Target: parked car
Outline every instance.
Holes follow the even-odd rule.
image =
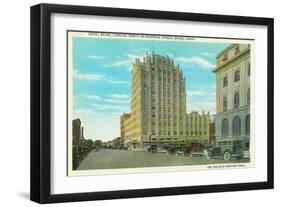
[[[230,160],[232,158],[241,159],[243,156],[242,145],[242,141],[238,140],[232,140],[226,139],[228,140],[222,140],[217,142],[217,145],[212,147],[208,148],[206,157],[208,158],[206,159],[210,159],[213,157],[223,157],[225,161],[226,160]]]
[[[206,154],[203,152],[191,152],[190,155],[190,157],[204,157]]]
[[[157,147],[158,149],[157,145],[153,144],[152,144],[147,148],[147,152],[152,153],[158,152],[157,151]]]
[[[184,156],[185,155],[184,151],[180,150],[177,150],[176,152],[176,156]]]
[[[169,154],[168,150],[164,149],[159,149],[155,152],[158,153],[160,153]]]

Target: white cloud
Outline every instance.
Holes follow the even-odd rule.
[[[130,96],[126,94],[111,94],[107,97],[111,97],[108,99],[106,99],[106,102],[113,103],[122,103],[120,104],[126,103],[130,103]]]
[[[166,53],[165,55],[167,55],[171,58],[175,57],[174,56],[174,55],[170,53]]]
[[[130,103],[130,100],[128,99],[123,100],[121,99],[105,99],[104,101],[108,103],[113,103],[122,104],[126,104]]]
[[[135,53],[142,53],[150,51],[150,49],[146,48],[139,48],[135,49],[130,50]]]
[[[121,115],[124,112],[129,112],[130,110],[130,105],[126,103],[119,104],[119,105],[115,103],[91,103],[90,106],[92,107],[88,107],[84,108],[80,107],[74,108],[73,113],[73,119],[78,118],[86,118],[88,119],[94,116],[99,115],[117,114]]]
[[[118,60],[114,62],[109,64],[105,64],[104,67],[127,67],[133,62],[129,59],[125,59],[127,60]]]
[[[105,76],[100,74],[90,73],[80,73],[76,70],[73,71],[73,76],[75,79],[82,80],[96,80],[103,81],[113,84],[124,84],[129,85],[129,82],[125,81],[116,80],[109,78],[108,78]]]
[[[217,54],[206,52],[202,52],[201,54],[208,57],[213,57]]]
[[[213,101],[202,101],[194,103],[192,102],[188,102],[187,105],[187,110],[189,113],[193,111],[195,111],[202,112],[200,111],[208,112],[208,110],[211,114],[215,114],[216,112],[216,104],[215,100]]]
[[[134,54],[123,54],[126,55],[131,61],[135,61],[135,59],[139,58],[139,59],[143,58],[143,56]]]
[[[92,94],[82,94],[84,95],[80,95],[76,98],[83,97],[81,98],[86,98],[92,100],[100,100],[100,97],[96,95]]]
[[[216,94],[215,89],[211,88],[205,88],[207,89],[197,90],[187,90],[186,92],[187,96],[201,96],[205,98],[208,97],[215,97]]]
[[[109,95],[109,97],[119,99],[128,99],[129,97],[129,95],[125,94],[113,94]]]
[[[192,86],[195,88],[197,89],[195,90],[206,91],[216,91],[216,85],[214,84],[207,84],[201,85],[203,84],[197,84],[197,83]]]
[[[107,80],[108,83],[117,84],[122,84],[129,85],[130,83],[126,81],[122,81],[112,80]]]
[[[94,103],[90,105],[94,106],[98,111],[100,110],[102,111],[111,110],[107,112],[116,111],[114,112],[118,111],[120,113],[127,111],[129,111],[129,106],[122,104],[123,105],[109,104],[100,104]]]
[[[196,91],[195,90],[191,91],[193,90],[188,90],[187,92],[186,90],[187,96],[204,96],[206,93],[206,91],[198,91],[200,90]]]
[[[73,71],[73,76],[75,79],[84,80],[100,80],[104,78],[104,75],[92,73],[80,73],[76,70]]]
[[[215,67],[216,66],[212,64],[207,60],[203,58],[198,56],[186,57],[181,56],[176,58],[175,57],[175,62],[177,62],[181,64],[193,64],[201,67],[207,69],[211,69]]]
[[[87,58],[96,60],[100,60],[105,59],[105,56],[97,55],[91,55],[87,56]]]
[[[136,58],[142,58],[142,56],[134,54],[131,54],[123,53],[123,57],[124,56],[127,58],[120,59],[115,61],[111,63],[106,64],[102,67],[111,67],[120,68],[124,68],[130,71],[131,69],[132,71],[132,66],[135,61]]]

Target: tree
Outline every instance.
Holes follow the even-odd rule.
[[[101,148],[102,146],[102,141],[100,140],[95,140],[93,144],[94,146],[94,148]]]
[[[88,139],[87,141],[86,139],[86,144],[89,149],[93,149],[94,147],[94,141],[90,139]]]

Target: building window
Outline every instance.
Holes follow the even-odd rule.
[[[250,104],[250,88],[248,88],[247,95],[247,104]]]
[[[227,87],[228,83],[228,78],[226,77],[228,76],[224,77],[223,82],[223,87]]]
[[[235,109],[239,107],[239,92],[236,92],[234,96],[234,107]]]
[[[235,70],[234,78],[234,82],[236,82],[240,80],[240,72],[238,69],[236,72]]]
[[[228,60],[228,53],[227,53],[223,56],[222,61],[224,62]]]
[[[226,111],[227,109],[227,96],[224,96],[223,99],[223,111]]]
[[[251,66],[249,62],[248,65],[247,72],[248,76],[250,76],[251,70]]]
[[[233,125],[232,129],[233,127],[232,132],[233,136],[240,136],[241,134],[241,120],[239,116],[235,116],[233,119]]]
[[[238,55],[240,53],[240,49],[241,48],[237,47],[235,49],[235,55]]]
[[[229,129],[228,123],[228,119],[223,119],[222,122],[222,136],[228,136],[228,127]]]
[[[249,136],[250,134],[250,117],[249,113],[246,117],[245,126],[245,132],[246,136]]]

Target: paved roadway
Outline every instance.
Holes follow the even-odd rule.
[[[228,161],[223,160],[218,158],[214,159],[207,160],[206,157],[199,157],[179,156],[171,155],[163,153],[150,153],[137,151],[133,151],[127,150],[128,151],[118,150],[113,150],[105,149],[98,152],[93,151],[89,153],[87,157],[83,160],[78,169],[79,170],[104,169],[132,168],[141,167],[151,167],[168,166],[191,165],[217,164],[224,163],[242,163],[249,162],[249,159],[243,159],[239,160],[239,161],[235,159]]]

